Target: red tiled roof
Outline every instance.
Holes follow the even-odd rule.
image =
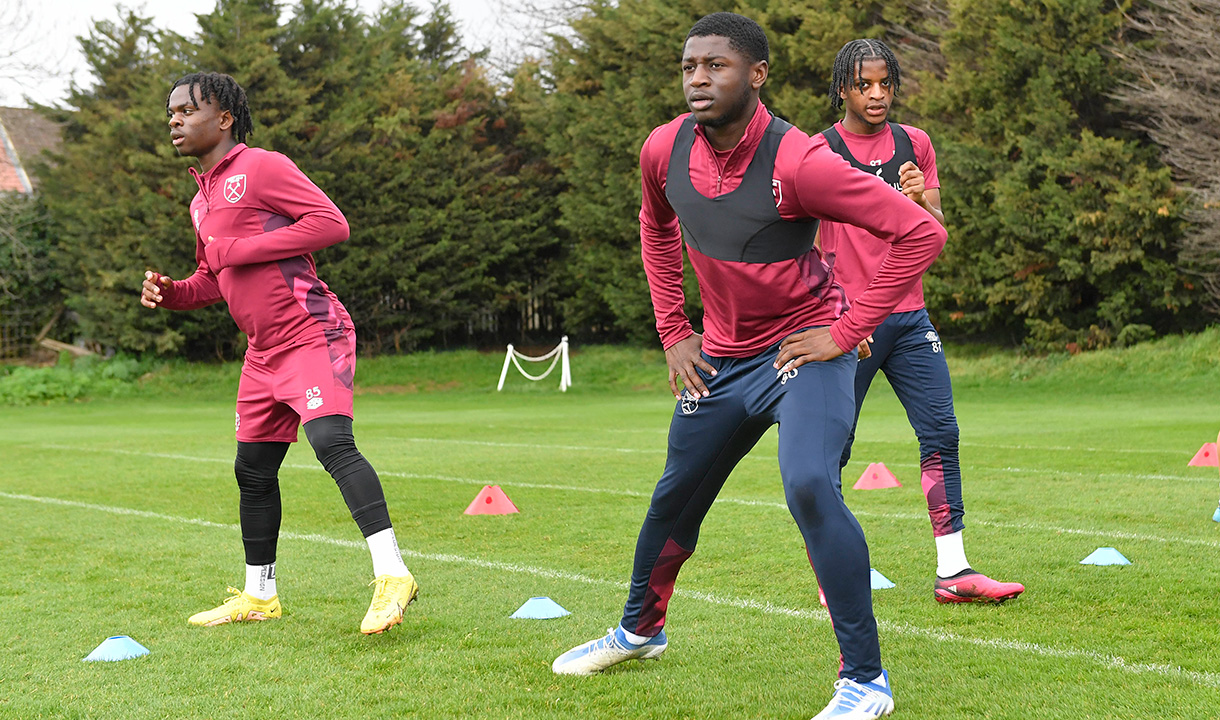
[[[31,183],[36,186],[38,180],[32,173],[32,167],[43,151],[57,148],[61,140],[59,126],[33,109],[0,107],[0,125],[8,143],[0,142],[0,190],[17,191],[27,191],[20,179],[22,169]],[[16,157],[11,156],[10,149],[15,152]]]
[[[21,181],[18,173],[5,148],[4,143],[0,143],[0,192],[26,192],[25,184]]]

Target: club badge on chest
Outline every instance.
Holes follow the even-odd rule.
[[[239,174],[228,177],[224,181],[222,191],[224,199],[230,203],[237,203],[244,196],[247,186],[247,178],[246,174]]]

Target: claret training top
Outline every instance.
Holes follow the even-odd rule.
[[[317,276],[312,252],[348,239],[348,223],[333,202],[284,155],[239,144],[208,172],[202,174],[190,169],[200,188],[189,207],[197,238],[196,257],[199,266],[188,279],[173,282],[163,293],[162,307],[187,311],[225,300],[238,327],[248,336],[249,347],[260,352],[320,335],[331,336],[353,327],[349,315],[337,298]]]
[[[743,260],[730,260],[721,247],[712,258],[688,243],[687,252],[698,279],[704,312],[703,351],[717,357],[751,357],[788,335],[805,327],[828,325],[835,344],[846,353],[855,348],[894,308],[937,257],[946,240],[945,230],[930,214],[876,177],[858,170],[830,149],[822,136],[811,137],[788,125],[776,147],[771,178],[772,197],[783,221],[829,220],[861,226],[890,245],[890,249],[867,291],[851,299],[851,309],[834,283],[833,272],[815,248],[794,258],[770,262],[752,262],[746,247],[751,238],[741,237]],[[683,309],[682,225],[665,192],[670,167],[688,165],[690,185],[705,198],[717,198],[734,192],[741,184],[772,124],[772,116],[761,102],[739,143],[730,151],[716,152],[699,126],[695,125],[687,163],[672,155],[688,113],[652,131],[640,154],[643,196],[640,217],[642,253],[662,345],[667,349],[694,333]]]
[[[867,135],[851,133],[839,122],[823,133],[834,150],[858,168],[868,170],[892,185],[900,187],[900,166],[908,161],[913,162],[924,175],[925,190],[940,189],[935,151],[927,133],[913,126],[888,123],[879,132]],[[827,257],[834,256],[835,278],[847,294],[848,300],[853,300],[865,291],[884,259],[888,244],[865,229],[840,223],[823,223],[821,227],[821,247]],[[896,305],[894,312],[907,312],[921,309],[925,305],[921,278]]]

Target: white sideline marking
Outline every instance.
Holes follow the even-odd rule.
[[[982,520],[971,516],[971,525],[1008,529],[1168,544],[1186,544],[1220,549],[1220,541],[1193,538],[1169,537],[1120,531],[1073,528],[1033,522],[1007,522]],[[508,481],[489,482],[485,480],[433,474],[406,473],[386,470],[377,472],[381,476],[409,479],[432,480],[479,486],[497,484],[504,487],[553,490],[645,498],[651,498],[652,493],[629,490]],[[44,444],[43,448],[84,452],[93,452],[198,462],[231,464],[233,460],[164,453],[154,453],[108,448],[85,448],[62,445]],[[714,503],[781,509],[787,511],[787,505],[781,502],[724,497],[718,497]],[[921,521],[927,518],[926,514],[908,513],[885,513],[853,509],[855,516],[908,521]],[[326,472],[319,464],[296,464],[286,463],[280,467],[296,470]]]
[[[598,446],[539,444],[433,438],[409,437],[401,439],[410,442],[420,442],[454,444],[464,444],[494,447],[539,449],[555,449],[633,453],[666,453],[664,448],[635,449]],[[1156,454],[1180,456],[1184,453],[1171,449],[1135,448],[1108,448],[1007,444],[972,442],[961,441],[959,447],[971,447],[1016,450],[1079,452],[1123,454]],[[917,439],[911,438],[903,440],[879,439],[858,439],[859,443],[917,445]],[[657,434],[666,434],[666,430],[659,430]]]
[[[650,448],[644,449],[570,445],[522,443],[430,438],[407,437],[398,439],[409,442],[470,445],[491,447],[557,450],[596,451],[627,453],[663,454],[667,451],[663,448]]]
[[[1133,674],[1151,674],[1220,688],[1220,674],[1186,670],[1178,666],[1152,663],[1133,663],[1120,656],[1095,651],[1056,647],[1022,641],[988,638],[974,638],[903,622],[878,620],[878,628],[885,632],[910,636],[943,643],[963,643],[983,648],[1016,652],[1067,660],[1087,660],[1108,669],[1120,670]],[[402,555],[429,561],[470,565],[481,568],[626,590],[630,583],[608,580],[571,572],[474,558],[451,554],[425,553],[402,548]],[[0,492],[0,498],[98,511],[118,515],[139,517],[175,523],[240,532],[240,526],[133,509],[45,497]],[[822,622],[828,621],[828,613],[823,609],[789,608],[751,599],[720,595],[694,590],[675,589],[674,595],[703,601],[715,605]],[[368,549],[365,542],[332,538],[321,534],[282,532],[280,538],[364,550]]]
[[[491,447],[549,450],[588,451],[649,454],[665,454],[668,450],[663,447],[644,449],[573,445],[539,444],[483,441],[431,438],[407,437],[401,439],[408,442],[467,445]],[[1100,473],[1085,473],[1077,471],[1056,471],[1049,473],[1044,469],[1034,469],[1011,467],[992,467],[969,464],[968,469],[978,471],[1030,475],[1056,474],[1083,477],[1113,478],[1143,480],[1168,480],[1198,482],[1215,482],[1215,478],[1178,475],[1104,472]],[[1102,452],[1161,453],[1181,455],[1175,451],[1166,451],[1146,449],[1120,449],[1112,451],[1094,448],[1049,447],[962,443],[962,446],[1008,449]],[[750,453],[744,459],[775,462],[775,458],[770,455]],[[918,463],[890,463],[893,467],[918,468]],[[894,444],[900,441],[869,441]]]
[[[1110,453],[1117,454],[1157,454],[1179,456],[1183,454],[1177,450],[1169,449],[1139,448],[1107,448],[1056,446],[1043,446],[1011,444],[959,442],[960,447],[971,447],[1018,450],[1049,451]],[[898,441],[886,440],[871,440],[867,442],[893,443]]]

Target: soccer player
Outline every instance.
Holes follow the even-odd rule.
[[[657,658],[666,648],[665,617],[679,569],[695,550],[700,525],[730,472],[770,426],[779,423],[779,466],[786,499],[824,588],[843,662],[833,697],[817,718],[877,718],[893,710],[893,696],[881,660],[871,598],[868,550],[861,527],[845,505],[837,484],[839,459],[851,424],[856,348],[928,268],[945,243],[946,231],[932,216],[875,177],[855,171],[818,136],[812,138],[771,114],[758,98],[768,73],[768,41],[754,21],[733,13],[714,13],[697,21],[686,38],[681,61],[682,86],[690,112],[652,131],[640,152],[643,198],[640,214],[642,253],[672,392],[678,400],[671,423],[666,467],[654,491],[637,543],[629,595],[618,627],[557,657],[552,668],[557,674],[591,674],[626,660]],[[892,244],[873,285],[848,311],[846,299],[813,244],[819,218],[860,224]],[[704,304],[704,336],[695,332],[683,311],[683,236]]]
[[[958,451],[958,430],[949,375],[941,339],[931,323],[925,306],[921,281],[917,280],[900,299],[894,310],[872,333],[871,356],[861,360],[855,370],[855,420],[877,370],[883,371],[902,404],[920,442],[921,479],[937,549],[937,563],[934,598],[941,603],[983,602],[998,603],[1015,597],[1025,590],[1020,583],[1001,583],[973,570],[966,558],[962,534],[964,513]],[[831,148],[859,170],[878,176],[944,224],[934,149],[927,133],[914,127],[886,121],[901,80],[900,66],[891,49],[879,40],[862,39],[849,42],[836,54],[829,96],[833,107],[844,111],[843,119],[822,133]],[[835,277],[853,303],[864,295],[883,265],[890,244],[870,230],[841,222],[825,222],[820,227],[820,247],[834,267]],[[840,468],[848,463],[855,434],[854,423],[840,460]],[[873,199],[861,197],[858,201],[868,207]],[[893,193],[877,193],[890,200]]]
[[[231,622],[268,620],[282,616],[276,585],[276,552],[281,516],[278,470],[301,425],[319,461],[335,480],[372,554],[375,591],[360,632],[378,634],[401,622],[404,608],[418,596],[418,585],[401,558],[378,475],[355,446],[352,430],[355,336],[352,321],[342,304],[317,276],[312,252],[348,239],[348,223],[333,202],[285,156],[243,144],[253,127],[245,92],[231,76],[215,73],[193,73],[176,80],[166,101],[170,139],[181,155],[199,159],[201,172],[189,169],[200,187],[189,207],[195,231],[197,268],[189,278],[176,281],[155,271],[146,272],[140,303],[149,308],[196,309],[224,300],[239,328],[249,337],[236,402],[236,478],[240,493],[239,513],[246,564],[245,586],[215,608],[189,617],[191,625],[213,626]]]

